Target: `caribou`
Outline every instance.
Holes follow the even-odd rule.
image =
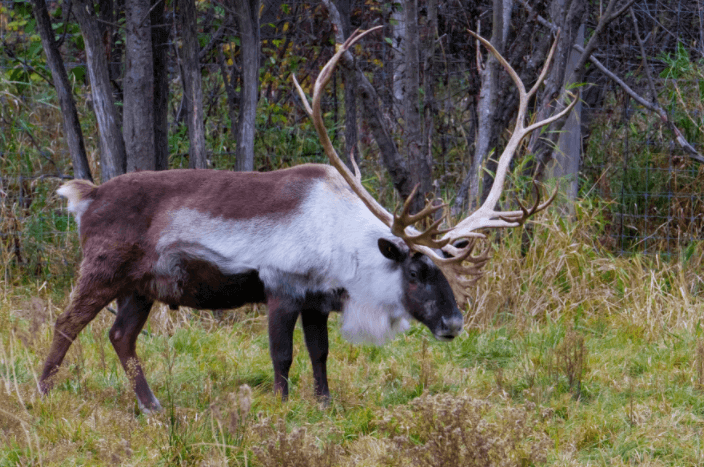
[[[136,352],[136,342],[154,302],[203,309],[233,308],[249,303],[266,303],[270,353],[274,369],[274,390],[285,400],[289,392],[288,375],[292,363],[294,326],[300,316],[313,371],[315,394],[326,401],[330,395],[327,377],[328,335],[327,323],[330,312],[341,311],[340,333],[351,342],[383,344],[416,320],[425,325],[437,340],[450,341],[462,333],[464,318],[458,304],[466,301],[483,265],[489,260],[489,247],[475,254],[475,247],[487,229],[518,226],[553,200],[540,203],[539,191],[533,206],[505,212],[494,211],[511,158],[523,136],[570,111],[525,127],[526,105],[546,74],[548,60],[538,82],[528,93],[512,68],[485,40],[477,36],[507,69],[519,90],[520,102],[515,130],[500,159],[494,185],[484,205],[451,229],[440,230],[442,220],[427,220],[445,206],[430,202],[418,214],[410,214],[411,195],[397,214],[386,211],[363,186],[357,166],[353,174],[335,152],[322,119],[320,98],[342,53],[371,30],[354,33],[327,63],[316,80],[311,105],[294,77],[294,81],[332,165],[307,164],[266,173],[195,170],[144,171],[125,174],[97,186],[78,179],[62,185],[57,193],[68,200],[68,209],[77,220],[83,256],[78,277],[67,308],[57,319],[52,343],[39,381],[39,390],[46,395],[70,346],[87,324],[113,300],[117,303],[117,315],[108,336],[133,386],[141,412],[149,413],[162,407],[148,385]],[[417,231],[413,225],[424,220],[431,227]]]

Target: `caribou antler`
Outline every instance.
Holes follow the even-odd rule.
[[[355,43],[367,34],[382,28],[381,25],[365,31],[355,30],[343,45],[339,45],[336,52],[323,68],[317,78],[313,88],[312,106],[308,104],[307,98],[294,75],[292,75],[294,83],[306,110],[312,119],[325,152],[331,163],[341,174],[353,190],[370,210],[383,222],[390,227],[393,234],[403,239],[412,248],[416,250],[420,247],[435,249],[447,245],[448,241],[434,238],[448,232],[438,229],[443,219],[433,222],[427,230],[420,233],[410,226],[444,208],[445,204],[435,205],[434,201],[430,201],[423,210],[413,216],[409,213],[411,202],[417,192],[418,186],[416,186],[404,204],[400,215],[391,214],[373,198],[361,183],[361,175],[352,157],[352,161],[355,173],[351,172],[338,155],[332,144],[323,121],[320,103],[323,90],[331,78],[334,69],[341,56]]]
[[[534,180],[536,194],[534,203],[529,209],[519,202],[520,211],[496,211],[495,207],[499,199],[510,163],[522,139],[533,131],[567,115],[578,101],[573,95],[572,101],[562,112],[525,127],[525,121],[529,99],[534,96],[545,77],[557,44],[557,37],[551,48],[542,71],[533,87],[527,92],[518,74],[487,40],[470,31],[473,36],[483,43],[508,72],[519,92],[519,107],[514,131],[499,159],[494,182],[485,202],[474,212],[451,229],[443,230],[439,229],[442,219],[434,221],[425,231],[419,232],[411,226],[417,222],[431,216],[446,205],[437,205],[433,199],[418,214],[410,214],[410,207],[418,186],[406,200],[399,215],[392,214],[379,204],[362,185],[359,171],[353,159],[354,175],[344,164],[333,147],[323,121],[320,104],[322,93],[340,57],[356,42],[369,33],[382,28],[379,26],[363,32],[356,31],[340,46],[318,76],[313,89],[312,108],[294,75],[293,80],[307,112],[311,117],[326,154],[330,161],[372,213],[391,229],[393,234],[403,239],[411,249],[429,256],[442,271],[452,287],[458,302],[465,302],[470,296],[469,288],[481,274],[481,269],[490,258],[490,244],[479,254],[473,254],[479,239],[487,238],[482,230],[520,226],[531,216],[547,207],[557,195],[557,188],[546,202],[541,203],[540,191]],[[438,253],[440,248],[448,257]]]

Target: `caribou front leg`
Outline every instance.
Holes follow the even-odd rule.
[[[301,315],[305,339],[311,361],[315,383],[315,395],[327,403],[330,396],[327,378],[327,372],[326,365],[328,354],[329,345],[327,323],[329,314],[318,310],[304,310]]]
[[[278,297],[268,296],[267,302],[268,312],[268,327],[270,354],[272,359],[274,370],[274,389],[276,393],[281,395],[282,400],[288,399],[288,376],[293,357],[293,335],[297,319],[300,311],[297,307]]]

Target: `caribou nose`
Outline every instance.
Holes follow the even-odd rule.
[[[443,326],[446,331],[446,337],[455,337],[460,334],[463,328],[463,316],[456,316],[450,318],[442,317],[442,322]]]

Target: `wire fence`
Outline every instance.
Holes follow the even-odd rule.
[[[608,132],[601,132],[585,152],[580,174],[582,196],[593,193],[610,203],[609,210],[608,245],[613,251],[623,254],[637,251],[649,253],[672,252],[704,240],[704,166],[691,161],[685,151],[676,144],[672,135],[658,119],[633,106],[633,101],[628,97],[622,97],[620,118],[607,118]],[[701,144],[693,144],[698,151],[704,149]],[[601,109],[603,115],[607,109]],[[613,112],[613,107],[607,111]]]

